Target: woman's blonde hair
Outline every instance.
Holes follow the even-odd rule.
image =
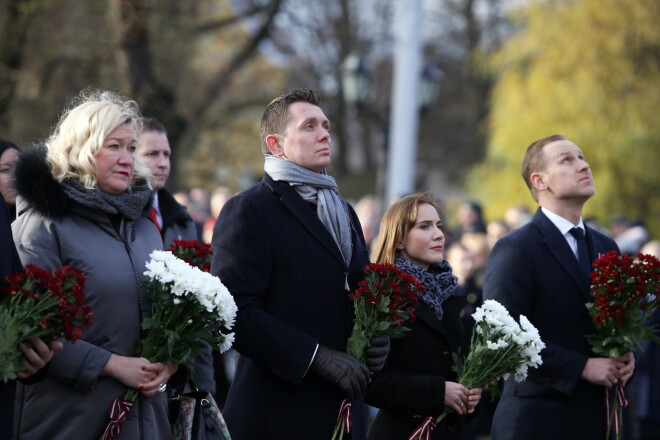
[[[140,111],[137,103],[108,91],[86,89],[81,92],[64,112],[52,133],[46,141],[47,159],[54,179],[60,182],[68,178],[76,178],[86,189],[93,189],[97,186],[96,157],[100,151],[106,138],[119,126],[128,123],[133,126],[136,135],[140,133],[141,123]],[[135,169],[133,177],[133,183],[138,180],[146,180],[151,187],[152,176],[150,170],[140,162],[138,155],[134,155],[135,161]]]
[[[372,260],[376,263],[381,264],[393,264],[396,258],[397,244],[404,240],[408,232],[414,227],[417,217],[419,205],[426,204],[433,206],[440,216],[440,209],[433,197],[429,192],[423,193],[415,193],[405,197],[394,203],[387,211],[384,215],[381,221],[379,233],[374,247]]]

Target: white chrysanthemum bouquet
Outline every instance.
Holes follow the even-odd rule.
[[[151,259],[146,265],[147,270],[144,274],[150,279],[146,281],[147,295],[152,304],[152,316],[143,320],[142,327],[144,331],[142,340],[138,342],[135,356],[145,358],[152,362],[168,362],[191,366],[193,358],[201,347],[201,340],[207,341],[212,346],[217,346],[221,354],[231,348],[234,338],[234,333],[222,333],[232,329],[236,317],[237,307],[230,293],[217,277],[185,262],[169,251],[156,251],[150,254]],[[130,387],[123,399],[116,399],[110,410],[111,419],[102,437],[105,440],[115,438],[120,432],[120,426],[138,395],[138,390]]]
[[[137,349],[138,353],[152,362],[169,362],[190,365],[190,356],[196,355],[200,347],[198,339],[206,340],[212,346],[217,345],[221,353],[227,351],[232,345],[234,338],[233,333],[223,334],[221,329],[232,330],[236,316],[237,307],[230,293],[217,277],[185,262],[168,251],[155,251],[150,254],[151,259],[146,265],[147,270],[144,274],[149,277],[147,296],[152,303],[153,313],[151,317],[144,320],[142,324],[145,334]]]
[[[513,372],[516,382],[521,382],[526,379],[529,366],[535,368],[542,364],[540,352],[545,346],[541,339],[538,331],[524,315],[520,315],[520,325],[511,317],[506,309],[495,300],[486,300],[481,307],[477,309],[472,316],[476,323],[472,337],[469,354],[464,362],[460,362],[460,357],[456,356],[459,361],[454,364],[459,375],[459,383],[470,389],[484,386],[497,379],[506,378]]]
[[[458,355],[454,355],[455,364],[453,368],[458,374],[458,382],[468,389],[484,387],[501,378],[507,378],[510,374],[514,374],[515,380],[519,382],[525,381],[529,367],[536,368],[542,364],[540,353],[545,346],[541,339],[538,331],[524,315],[520,315],[520,325],[515,321],[501,304],[493,300],[487,300],[475,312],[472,316],[476,322],[471,341],[469,353],[464,360]],[[415,439],[422,439],[453,409],[446,407],[445,411],[434,419],[428,416],[419,426],[410,438]]]

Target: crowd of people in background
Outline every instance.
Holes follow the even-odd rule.
[[[141,403],[125,422],[126,438],[139,438],[147,425],[148,438],[167,438],[168,422],[164,383],[183,388],[196,386],[213,392],[238,440],[304,433],[319,439],[336,417],[337,404],[344,396],[355,400],[355,439],[364,437],[370,424],[374,426],[369,438],[377,440],[396,430],[400,439],[424,416],[449,406],[457,413],[439,426],[433,438],[487,439],[498,422],[501,439],[522,428],[535,432],[539,428],[511,417],[527,417],[519,396],[544,394],[537,389],[505,387],[505,403],[497,410],[486,389],[467,389],[456,382],[447,354],[468,345],[473,326],[471,316],[487,296],[511,302],[513,308],[525,303],[515,290],[525,283],[537,294],[530,277],[518,282],[511,255],[528,265],[528,274],[548,261],[523,261],[523,243],[535,247],[541,240],[532,223],[551,238],[563,224],[556,211],[569,211],[596,250],[618,248],[626,254],[647,253],[658,256],[660,241],[653,240],[643,222],[615,213],[608,226],[580,216],[583,204],[594,194],[590,171],[578,147],[560,135],[529,146],[526,182],[541,207],[535,214],[524,204],[514,204],[496,219],[485,219],[482,205],[469,199],[450,210],[428,193],[417,193],[392,202],[381,219],[380,201],[371,194],[346,204],[326,169],[330,164],[330,129],[315,92],[301,89],[271,101],[264,114],[261,133],[265,167],[264,180],[238,195],[225,186],[170,191],[167,186],[172,152],[165,127],[153,118],[142,118],[135,103],[112,94],[82,95],[78,106],[67,110],[46,143],[22,148],[0,138],[0,191],[8,208],[6,223],[13,221],[13,239],[22,262],[54,269],[66,263],[87,267],[89,301],[96,303],[95,322],[81,342],[44,350],[34,367],[18,376],[27,380],[47,363],[37,380],[17,383],[18,438],[40,438],[58,431],[65,438],[94,438],[114,394],[121,394],[127,385],[141,390]],[[212,271],[231,289],[239,307],[236,350],[221,356],[207,346],[196,358],[197,374],[179,370],[177,365],[153,363],[132,356],[134,341],[139,337],[143,297],[132,273],[142,273],[150,250],[169,247],[175,239],[199,240],[214,245]],[[418,310],[420,321],[403,340],[373,339],[365,365],[344,352],[351,313],[345,293],[354,289],[367,262],[392,263],[423,281],[427,291]],[[648,433],[659,427],[657,344],[637,356],[638,385],[631,386],[629,419]],[[576,399],[594,397],[589,384],[609,385],[628,380],[636,364],[630,353],[588,369],[590,357]],[[532,155],[556,154],[571,158],[575,172],[586,174],[591,183],[570,196],[580,201],[569,202],[547,189],[562,172]],[[580,237],[571,238],[565,236],[579,262]],[[423,348],[440,339],[431,363]],[[128,312],[135,319],[119,324],[114,316]],[[584,414],[567,414],[568,406],[561,407],[562,415],[585,421]],[[287,417],[300,417],[294,430]],[[548,360],[562,366],[561,354]],[[555,281],[540,280],[550,290]],[[560,287],[568,280],[556,275]],[[255,424],[246,413],[262,419]],[[561,238],[566,256],[572,254]],[[304,282],[292,283],[304,273]],[[314,301],[316,307],[298,305]]]

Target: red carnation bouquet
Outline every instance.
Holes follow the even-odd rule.
[[[365,278],[358,283],[358,288],[348,296],[353,300],[355,318],[352,333],[347,342],[347,353],[353,356],[363,363],[366,361],[365,351],[369,346],[369,341],[376,336],[386,335],[392,338],[402,337],[407,329],[401,325],[407,320],[415,321],[414,306],[419,300],[418,293],[424,290],[422,283],[416,278],[404,272],[392,264],[376,264],[372,263],[364,267]],[[344,400],[341,405],[338,420],[333,433],[332,439],[342,439],[344,433],[350,432],[351,427],[350,404],[349,400]]]
[[[205,272],[210,272],[211,267],[212,249],[210,244],[200,242],[196,240],[174,240],[173,247],[167,250],[190,265],[196,267]]]
[[[586,337],[595,353],[607,357],[616,357],[629,352],[642,351],[642,342],[649,340],[656,342],[660,341],[654,334],[655,328],[649,322],[653,314],[660,305],[660,261],[652,255],[638,254],[634,257],[613,251],[600,256],[593,264],[591,292],[596,300],[586,305],[592,318],[596,332]],[[621,407],[627,406],[622,384],[618,383],[616,389],[616,397],[610,409],[609,394],[606,388],[606,399],[608,427],[607,440],[613,427],[616,438],[620,438]]]
[[[22,353],[17,346],[21,343],[25,343],[34,337],[48,341],[61,338],[65,338],[73,343],[81,337],[84,329],[92,320],[92,313],[84,294],[85,279],[79,270],[66,266],[54,271],[45,270],[33,265],[26,265],[23,271],[4,277],[10,285],[1,289],[0,305],[0,376],[3,381],[14,379],[17,372],[23,370]]]
[[[353,300],[355,318],[352,333],[347,342],[347,353],[353,355],[361,362],[365,363],[365,351],[369,346],[369,341],[376,336],[385,335],[395,338],[402,337],[407,328],[402,326],[403,322],[409,319],[414,322],[415,318],[413,306],[419,301],[418,293],[425,289],[418,279],[402,271],[392,264],[369,264],[364,268],[365,278],[358,283],[358,288],[348,296]]]

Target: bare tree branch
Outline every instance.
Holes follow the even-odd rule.
[[[4,8],[7,14],[4,18],[4,27],[0,35],[0,119],[5,120],[16,89],[17,75],[23,64],[24,47],[32,21],[42,12],[42,7],[28,7],[35,1],[27,0],[9,0]]]
[[[176,92],[159,81],[155,74],[151,59],[150,37],[147,25],[147,9],[146,0],[114,0],[115,5],[118,9],[122,25],[121,40],[121,47],[126,57],[128,66],[127,72],[132,91],[132,96],[140,101],[143,113],[156,117],[164,123],[168,130],[168,136],[174,145],[185,130],[187,125],[186,121],[174,111],[177,100]]]
[[[258,30],[241,50],[231,61],[225,69],[218,72],[211,84],[207,88],[202,101],[195,108],[190,119],[193,121],[201,121],[208,110],[216,100],[220,92],[227,86],[232,75],[247,61],[254,55],[259,45],[268,35],[274,20],[281,6],[282,0],[273,0],[268,6],[268,15]]]
[[[242,20],[269,10],[273,6],[269,4],[263,5],[255,5],[248,10],[239,14],[219,20],[212,21],[198,26],[193,30],[195,33],[199,34],[211,31],[215,31],[227,26],[232,25]]]

